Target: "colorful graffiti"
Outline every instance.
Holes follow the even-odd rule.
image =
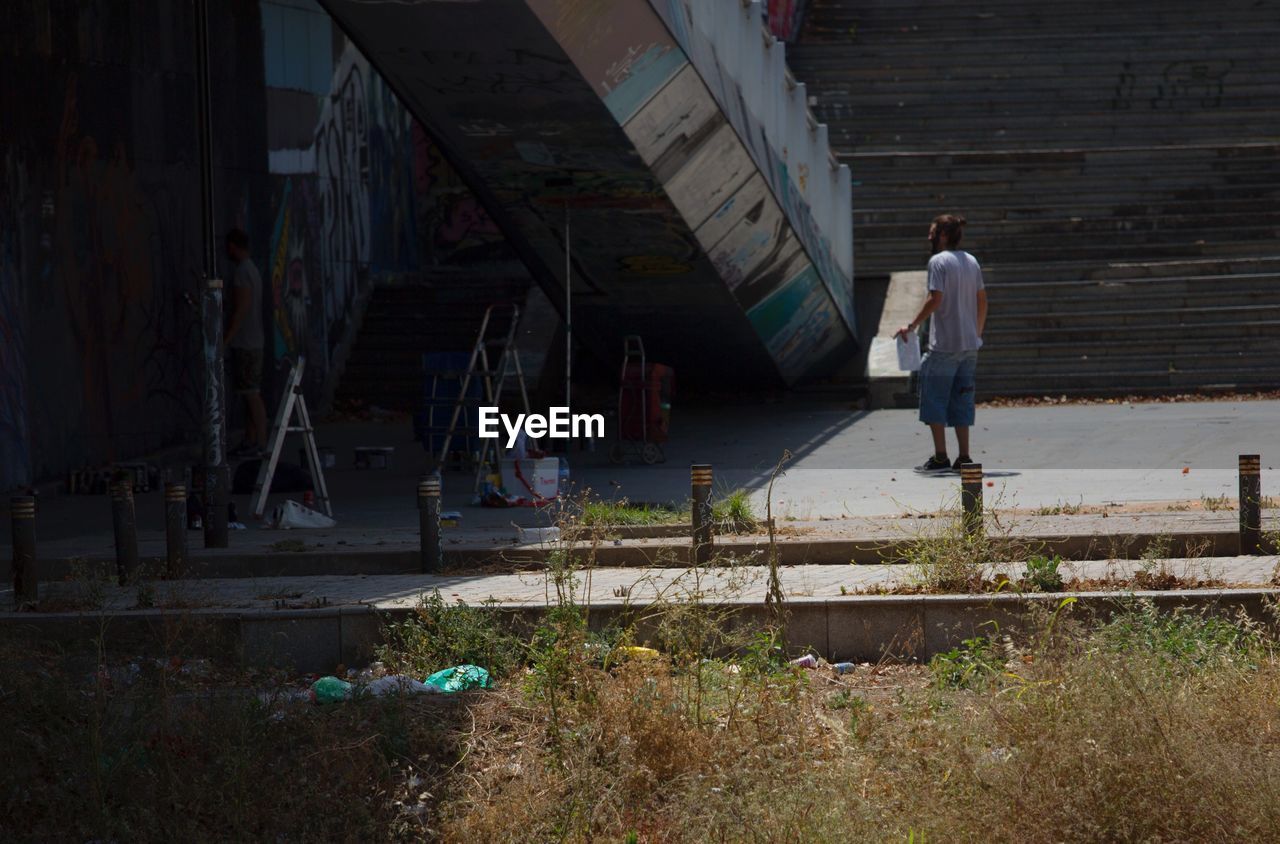
[[[310,395],[323,385],[334,354],[348,329],[353,303],[367,279],[417,273],[432,265],[459,264],[505,256],[505,244],[500,232],[422,127],[413,119],[359,51],[348,41],[335,63],[329,91],[322,98],[312,147],[284,160],[312,163],[277,177],[268,255],[276,370],[287,370],[301,353],[309,360],[304,386]]]
[[[335,89],[325,100],[315,138],[316,179],[321,211],[321,229],[319,235],[320,268],[326,280],[324,288],[324,314],[326,327],[333,325],[346,314],[357,293],[360,278],[368,266],[370,237],[369,206],[369,173],[367,92],[368,68],[354,48],[349,47],[335,69]]]

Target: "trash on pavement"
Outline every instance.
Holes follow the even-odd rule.
[[[525,528],[511,523],[516,530],[519,542],[526,544],[530,543],[551,542],[560,541],[560,528],[556,526],[535,528]]]
[[[651,648],[639,646],[624,646],[616,648],[614,652],[622,659],[643,660],[655,660],[661,657],[660,652]]]
[[[450,693],[478,688],[485,689],[492,687],[492,681],[489,673],[486,669],[473,665],[459,665],[436,672],[425,679],[425,684],[446,693]]]
[[[318,679],[311,685],[311,695],[315,702],[323,704],[343,701],[351,698],[354,690],[354,685],[333,676],[326,676]]]
[[[284,503],[274,508],[271,515],[265,526],[271,528],[287,529],[302,528],[331,528],[336,526],[336,521],[324,514],[309,508],[293,500],[286,500]]]
[[[432,685],[425,684],[405,675],[389,675],[378,678],[359,688],[362,694],[380,697],[395,694],[402,694],[409,695],[431,693],[440,693],[440,689]]]

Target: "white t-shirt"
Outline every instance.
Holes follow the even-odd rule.
[[[928,290],[942,292],[941,303],[931,316],[930,349],[945,352],[977,351],[983,345],[977,329],[977,293],[984,289],[983,275],[978,261],[964,250],[945,250],[931,257],[928,266]]]

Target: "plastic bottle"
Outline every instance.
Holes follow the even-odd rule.
[[[568,461],[565,457],[559,457],[558,480],[558,494],[562,497],[567,496],[570,491],[570,469]]]

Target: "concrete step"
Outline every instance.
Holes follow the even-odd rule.
[[[1007,201],[997,204],[976,205],[971,202],[964,203],[963,210],[970,226],[982,226],[1005,222],[1019,222],[1084,218],[1115,220],[1142,220],[1165,217],[1187,217],[1198,213],[1250,215],[1275,212],[1280,194],[1280,184],[1276,184],[1275,197],[1250,196],[1238,198],[1217,198],[1210,200],[1160,200],[1141,195],[1141,203],[1119,204],[1115,202],[1083,204],[1047,204],[1032,206],[1010,206]],[[877,208],[860,207],[853,218],[859,226],[878,224],[909,224],[918,228],[922,220],[930,220],[937,210],[937,203]],[[1071,200],[1075,194],[1063,196],[1064,203]]]
[[[999,320],[991,322],[994,325],[1017,319],[1035,320],[1041,317],[1056,317],[1086,314],[1102,308],[1122,312],[1144,310],[1172,314],[1182,310],[1196,310],[1213,307],[1264,309],[1280,300],[1280,282],[1265,290],[1239,291],[1230,289],[1208,290],[1195,294],[1178,293],[1171,295],[1137,294],[1130,292],[1123,295],[1102,293],[1086,296],[1005,299],[996,288],[989,288],[988,295],[991,309],[999,314]]]
[[[1232,367],[1224,369],[1205,369],[1189,371],[1135,371],[1113,376],[1087,375],[1060,375],[1033,373],[1000,376],[998,380],[978,381],[978,399],[988,399],[999,396],[1092,396],[1178,393],[1205,390],[1221,391],[1273,389],[1280,385],[1280,378],[1274,368],[1247,370]]]
[[[1075,376],[1085,379],[1120,377],[1135,371],[1177,373],[1213,371],[1253,371],[1267,368],[1268,362],[1261,356],[1223,354],[1200,357],[1173,358],[1147,355],[1127,357],[1097,357],[1084,353],[1066,358],[988,359],[984,353],[980,365],[980,374],[983,379],[996,379],[1003,384],[1008,377],[1054,376]]]
[[[1104,216],[1073,216],[1064,214],[1055,218],[987,220],[979,227],[971,217],[964,236],[980,237],[989,242],[998,243],[1006,239],[1045,235],[1066,238],[1081,236],[1163,234],[1180,237],[1187,231],[1200,232],[1206,240],[1220,230],[1227,233],[1235,232],[1245,236],[1252,231],[1275,230],[1280,224],[1280,205],[1266,210],[1258,209],[1239,211],[1205,206],[1193,213],[1131,214],[1113,214]],[[920,224],[917,220],[882,222],[861,221],[859,228],[860,240],[875,241],[882,239],[919,237]]]
[[[1242,338],[1280,338],[1280,320],[1243,319],[1227,317],[1213,322],[1208,321],[1171,328],[1167,325],[1155,324],[1124,326],[1089,324],[1066,325],[1051,331],[1017,322],[1006,327],[995,323],[986,330],[984,337],[992,346],[1004,344],[1037,344],[1049,342],[1079,344],[1104,344],[1122,340],[1161,341],[1176,333],[1179,340],[1194,341],[1236,342]]]
[[[964,213],[970,222],[963,245],[983,262],[992,306],[980,389],[1014,393],[1178,390],[1213,382],[1262,384],[1280,379],[1280,106],[1272,95],[1280,86],[1280,0],[1229,0],[1209,6],[1190,0],[1121,4],[1091,0],[1059,6],[1000,0],[963,8],[937,0],[810,0],[800,39],[787,55],[836,151],[853,174],[855,267],[861,279],[924,266],[929,254],[923,236],[928,220],[944,210]]]
[[[1264,361],[1280,352],[1280,333],[1269,336],[1243,336],[1235,338],[1229,346],[1217,338],[1195,340],[1166,336],[1162,338],[1131,336],[1102,343],[1090,342],[1083,343],[1056,339],[1054,335],[1039,335],[1040,339],[1032,343],[1009,342],[997,335],[983,346],[982,355],[984,366],[989,362],[994,365],[1004,362],[1026,364],[1041,360],[1062,360],[1087,358],[1097,360],[1128,360],[1138,358],[1148,358],[1165,361],[1232,356]]]

